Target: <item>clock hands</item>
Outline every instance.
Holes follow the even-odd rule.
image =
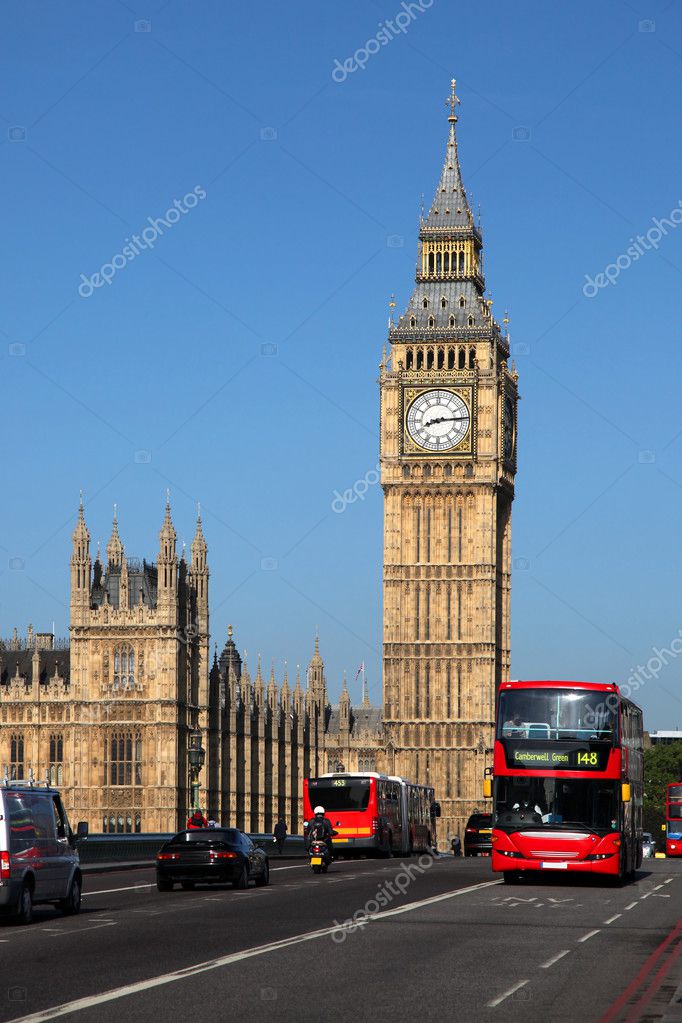
[[[461,421],[462,417],[460,413],[459,415],[451,417],[442,417],[436,418],[424,423],[423,426],[426,428],[436,424],[439,424],[447,422],[456,422]]]

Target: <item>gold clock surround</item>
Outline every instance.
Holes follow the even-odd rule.
[[[476,457],[477,413],[477,387],[475,382],[463,384],[443,383],[442,379],[436,378],[430,382],[420,381],[419,386],[406,386],[401,389],[400,400],[400,420],[402,424],[402,455],[442,459],[447,458],[470,459]],[[451,448],[440,451],[435,451],[422,447],[411,438],[407,424],[407,415],[410,407],[419,396],[435,390],[444,390],[458,396],[466,405],[469,413],[469,428],[463,439]]]

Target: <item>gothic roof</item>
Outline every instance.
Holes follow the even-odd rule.
[[[389,335],[392,342],[404,342],[425,338],[425,331],[442,332],[430,336],[435,340],[453,338],[466,340],[469,330],[474,337],[477,331],[499,334],[499,328],[493,319],[484,296],[485,286],[482,264],[482,241],[480,232],[475,224],[462,179],[458,156],[455,109],[458,102],[453,79],[448,121],[449,125],[444,162],[433,200],[426,216],[420,223],[420,248],[416,284],[405,311],[390,328]],[[466,243],[476,256],[469,270],[450,268],[445,256],[435,255],[428,256],[434,260],[427,273],[422,266],[422,250],[427,254],[433,250],[428,247],[438,242],[444,243],[444,249],[454,249],[457,243]]]
[[[143,560],[141,564],[135,559],[129,559],[127,563],[128,577],[128,607],[132,609],[142,601],[148,607],[155,608],[157,603],[157,590],[158,570],[156,566]],[[108,602],[113,608],[118,608],[120,603],[121,566],[111,564],[101,578],[96,575],[91,592],[91,599],[93,607],[98,607],[107,602],[105,598],[108,596]]]
[[[19,650],[0,650],[0,684],[8,685],[17,674],[25,680],[27,684],[32,682],[32,661],[35,650],[29,649]],[[39,678],[41,683],[45,684],[55,676],[55,667],[57,676],[68,681],[70,677],[70,650],[41,650],[39,652]]]
[[[376,707],[360,707],[351,709],[350,718],[350,731],[351,737],[356,739],[364,732],[372,733],[381,731],[383,721],[381,709]],[[338,706],[332,707],[327,723],[326,732],[332,734],[340,732],[340,712]]]

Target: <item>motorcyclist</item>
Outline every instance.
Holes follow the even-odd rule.
[[[333,850],[332,837],[338,833],[333,828],[330,821],[325,817],[325,808],[319,805],[314,808],[314,817],[309,823],[306,839],[306,845],[308,849],[314,840],[325,842],[328,852],[328,857],[330,863],[333,857]]]

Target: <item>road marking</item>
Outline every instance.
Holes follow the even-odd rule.
[[[664,884],[668,884],[672,882],[673,880],[673,878],[668,878],[664,883]]]
[[[192,977],[241,962],[245,960],[332,935],[340,929],[339,924],[318,930],[307,932],[264,945],[255,947],[183,968],[176,971],[152,977],[148,979],[51,1007],[10,1021],[10,1023],[38,1023],[64,1016]],[[367,918],[375,920],[408,912],[495,885],[502,884],[501,880],[493,880],[427,898]],[[528,981],[523,981],[513,989],[512,993]]]
[[[626,906],[624,911],[628,911],[636,907],[637,906],[637,902],[632,902],[632,903],[627,906]],[[645,898],[646,896],[642,897]]]
[[[606,926],[607,925],[612,923],[616,920],[622,916],[622,912],[617,914],[605,921]]]
[[[600,929],[596,929],[589,932],[578,940],[580,943],[584,942],[588,940],[596,934],[600,933]]]
[[[83,898],[99,895],[108,894],[146,889],[156,887],[156,882],[151,883],[142,883],[124,887],[102,890],[83,892]],[[280,867],[271,867],[270,872],[291,870],[295,869],[300,870],[308,867],[307,863],[290,866]],[[353,874],[357,875],[362,872],[354,870]],[[365,871],[369,875],[373,872]],[[389,870],[395,868],[385,868]]]
[[[487,1007],[495,1007],[507,998],[529,983],[528,979],[519,982],[499,997],[487,1003]]]
[[[565,950],[560,952],[545,963],[539,968],[545,969],[549,968],[562,958],[569,953],[570,950]]]

